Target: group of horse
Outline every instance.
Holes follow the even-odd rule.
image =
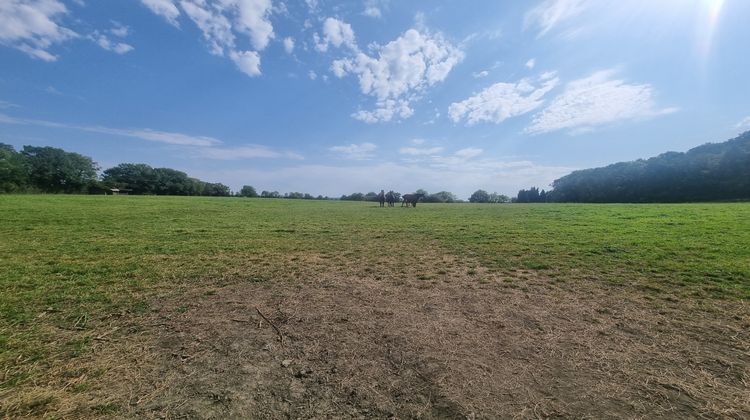
[[[395,207],[396,195],[392,190],[387,193],[383,190],[381,190],[377,197],[380,204],[380,207],[384,207],[386,202],[388,203],[388,207]],[[426,195],[422,193],[415,193],[413,194],[405,194],[401,197],[402,201],[401,203],[401,207],[416,207],[418,201]]]

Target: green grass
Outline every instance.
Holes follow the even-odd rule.
[[[649,294],[670,294],[700,298],[743,299],[750,298],[750,203],[654,205],[440,205],[420,204],[416,209],[380,208],[371,203],[225,198],[0,195],[0,371],[11,365],[30,364],[49,356],[42,325],[81,330],[83,335],[66,344],[64,351],[71,358],[85,351],[92,337],[85,335],[87,320],[118,311],[148,312],[151,293],[200,285],[236,281],[294,281],[310,253],[326,261],[321,269],[357,266],[367,273],[378,256],[391,255],[397,262],[410,260],[404,253],[403,241],[457,256],[507,276],[514,285],[531,270],[555,282],[592,281],[638,288]],[[425,282],[448,273],[443,266],[423,268]],[[28,374],[20,372],[0,385],[0,389],[22,382]],[[190,311],[189,304],[178,311]]]

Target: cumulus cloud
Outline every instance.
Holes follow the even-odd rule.
[[[531,126],[526,129],[527,133],[536,134],[566,129],[575,132],[589,131],[598,126],[622,121],[643,119],[675,112],[677,108],[658,108],[655,103],[653,87],[647,84],[629,84],[622,80],[613,78],[615,70],[606,70],[593,73],[588,77],[571,82],[566,85],[564,92],[557,97],[543,110],[534,116]]]
[[[376,109],[372,111],[361,111],[354,113],[352,117],[368,122],[389,121],[396,117],[403,119],[410,117],[414,112],[409,103],[418,98],[426,88],[444,80],[455,65],[463,59],[463,52],[446,40],[439,34],[432,34],[414,29],[409,29],[395,40],[383,45],[373,44],[369,47],[375,54],[371,56],[361,51],[350,57],[336,60],[332,63],[331,70],[339,79],[351,74],[358,78],[361,93],[376,98]]]
[[[363,160],[368,159],[374,156],[374,153],[377,148],[375,144],[365,142],[360,144],[352,144],[332,147],[328,150],[335,152],[348,159],[359,160]]]
[[[173,0],[141,0],[140,2],[150,9],[154,13],[164,18],[172,25],[179,28],[178,17],[180,16],[180,12]]]
[[[365,110],[360,110],[350,115],[356,119],[370,124],[383,121],[389,121],[396,117],[403,119],[409,118],[415,112],[410,106],[408,101],[404,100],[398,100],[388,99],[386,100],[376,102],[376,109],[371,111]]]
[[[532,59],[529,59],[525,64],[525,65],[528,69],[532,69],[535,67],[536,61],[533,57]]]
[[[324,20],[322,31],[323,35],[322,37],[316,33],[314,35],[315,48],[319,51],[326,52],[331,44],[332,45],[337,48],[343,45],[355,51],[358,49],[356,44],[355,35],[351,25],[338,19],[329,17]]]
[[[465,121],[469,126],[481,122],[501,123],[507,119],[533,111],[543,104],[542,97],[559,84],[559,80],[554,73],[546,73],[537,79],[524,78],[515,83],[497,83],[487,88],[475,95],[465,100],[451,104],[448,111],[451,119],[455,122]]]
[[[551,30],[563,22],[575,17],[579,15],[586,10],[590,3],[590,0],[546,0],[526,13],[524,20],[524,29],[534,28],[538,30],[538,37],[542,37]]]
[[[236,65],[238,69],[249,76],[256,76],[261,74],[260,65],[260,57],[258,53],[254,51],[230,51],[229,56]]]
[[[286,37],[285,39],[284,37],[283,43],[284,49],[287,54],[289,54],[293,53],[295,45],[295,43],[294,39],[290,37]]]
[[[264,50],[275,35],[271,21],[270,16],[273,11],[271,0],[180,0],[179,3],[171,0],[141,0],[143,4],[155,13],[163,17],[176,26],[181,9],[200,29],[211,53],[218,56],[228,57],[233,61],[240,71],[250,76],[256,76],[261,74],[259,52]],[[237,40],[239,36],[246,37],[253,49],[245,51],[237,47]]]
[[[58,22],[69,12],[64,4],[57,0],[6,0],[0,2],[0,44],[18,49],[33,58],[49,62],[56,61],[58,57],[49,51],[52,46],[61,43],[78,36],[75,32],[63,26]]]

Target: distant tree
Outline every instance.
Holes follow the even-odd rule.
[[[103,172],[102,181],[107,185],[114,188],[127,189],[130,194],[157,194],[158,175],[152,167],[146,164],[123,163],[108,169]],[[201,194],[203,190],[202,184],[197,194]],[[195,188],[194,182],[188,187],[192,189]]]
[[[256,192],[255,188],[249,185],[244,185],[239,192],[239,196],[246,197],[258,197],[258,193]]]
[[[30,184],[42,191],[54,193],[62,192],[67,193],[84,192],[90,184],[97,180],[97,165],[91,158],[76,153],[68,152],[58,148],[44,147],[24,146],[21,153],[25,160],[28,171]]]
[[[231,192],[229,187],[223,184],[219,183],[205,183],[202,195],[207,196],[230,196]]]
[[[186,173],[176,170],[168,168],[153,168],[154,183],[151,187],[151,193],[162,195],[191,195],[193,192],[193,183]]]
[[[366,196],[362,193],[356,192],[358,193],[353,193],[350,195],[342,195],[340,199],[340,200],[355,201],[364,201]]]
[[[11,145],[0,143],[0,192],[17,192],[24,191],[28,185],[28,173],[26,163],[24,157],[14,149]]]
[[[540,193],[540,190],[536,187],[532,187],[528,190],[519,190],[517,197],[516,202],[521,203],[533,203],[546,202],[546,194],[543,189]]]
[[[488,203],[490,198],[490,197],[489,193],[483,190],[479,189],[472,194],[468,200],[472,203]]]
[[[281,196],[279,192],[277,191],[265,191],[265,190],[261,192],[261,197],[264,198],[281,198]]]
[[[424,202],[433,203],[453,203],[457,201],[457,197],[453,193],[446,191],[440,191],[440,192],[428,195],[424,197]]]
[[[501,194],[496,193],[498,192],[494,192],[489,194],[489,202],[492,203],[508,203],[511,201],[509,197],[505,195]]]

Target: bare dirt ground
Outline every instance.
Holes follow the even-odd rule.
[[[223,286],[209,285],[167,294],[154,300],[147,315],[126,314],[98,320],[99,335],[91,351],[67,365],[50,370],[50,382],[36,384],[37,397],[48,400],[42,406],[19,400],[8,402],[29,416],[191,418],[521,418],[552,417],[601,418],[750,418],[750,307],[736,300],[702,302],[677,297],[653,298],[627,286],[609,286],[598,280],[561,282],[524,271],[512,276],[492,274],[447,255],[424,250],[411,267],[388,275],[355,267],[321,270],[322,263],[313,255],[290,257],[290,264],[317,266],[294,281],[228,282]],[[424,265],[446,267],[432,276],[421,275]],[[85,392],[68,392],[80,381],[94,384]]]

